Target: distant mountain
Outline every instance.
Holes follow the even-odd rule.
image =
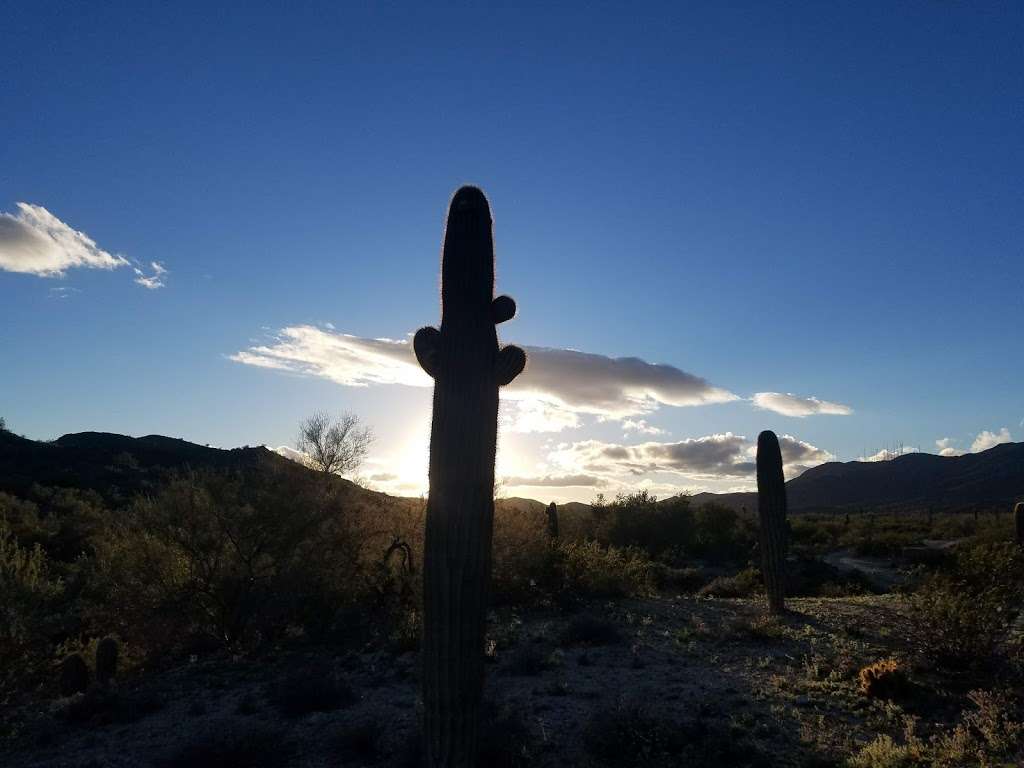
[[[1024,498],[1024,443],[1006,443],[982,452],[955,457],[946,457],[923,453],[907,454],[892,460],[879,462],[830,462],[810,469],[786,483],[790,510],[851,509],[861,507],[919,508],[931,506],[937,508],[982,504],[1007,504]],[[693,504],[715,503],[735,509],[756,509],[756,493],[738,493],[724,494],[702,493],[693,497]]]
[[[112,433],[90,432],[67,434],[53,441],[34,441],[0,430],[0,490],[23,496],[33,484],[94,490],[114,505],[155,489],[169,471],[187,469],[254,469],[283,462],[293,468],[295,463],[261,446],[224,450],[157,435],[135,438]],[[1005,504],[1024,499],[1024,443],[1006,443],[982,452],[956,457],[943,457],[931,454],[910,454],[885,462],[833,462],[814,467],[786,484],[790,509],[805,511],[887,507],[892,509],[933,507],[940,508],[980,504]],[[696,506],[713,503],[735,509],[756,509],[756,493],[698,494],[691,499]],[[545,502],[517,497],[497,500],[498,506],[525,511],[543,511]],[[362,489],[339,477],[337,481],[353,491],[382,499],[388,495]],[[589,504],[569,503],[558,507],[564,511],[587,511]]]
[[[3,430],[0,434],[0,490],[23,496],[32,485],[86,489],[96,491],[108,502],[117,505],[140,493],[152,491],[169,471],[187,469],[244,469],[284,462],[293,463],[263,447],[249,447],[225,450],[199,445],[178,439],[155,435],[135,438],[113,433],[89,432],[67,434],[53,441],[34,441]]]
[[[0,430],[0,491],[24,497],[33,485],[93,490],[112,506],[121,506],[137,495],[153,492],[170,472],[183,470],[234,469],[252,470],[262,467],[283,466],[303,472],[294,461],[264,447],[246,447],[227,450],[195,444],[184,440],[157,435],[136,438],[113,433],[89,432],[67,434],[53,441],[35,441]],[[419,504],[421,499],[396,497],[363,488],[345,479],[334,478],[346,491],[365,502],[376,503]],[[511,498],[497,500],[497,506],[525,512],[543,511],[547,504],[532,499]],[[590,505],[571,503],[558,506],[562,510],[588,510]]]

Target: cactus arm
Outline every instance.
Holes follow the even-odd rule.
[[[425,327],[418,330],[414,337],[413,346],[416,357],[422,369],[433,378],[435,378],[440,334],[436,328],[430,327]]]
[[[526,353],[516,345],[507,345],[499,351],[495,363],[495,376],[499,386],[506,386],[522,372],[526,364]]]
[[[516,303],[512,298],[506,295],[502,295],[495,298],[492,303],[492,314],[493,320],[496,325],[507,321],[513,318],[516,313]]]

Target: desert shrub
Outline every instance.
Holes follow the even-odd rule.
[[[696,592],[707,583],[700,568],[691,567],[677,568],[655,561],[650,568],[650,574],[655,587],[660,591],[682,594],[691,594]]]
[[[594,540],[580,543],[572,542],[560,544],[558,565],[564,590],[582,597],[613,597],[630,596],[649,593],[653,586],[650,560],[639,549],[604,546]]]
[[[557,550],[553,548],[545,531],[546,519],[542,511],[517,509],[513,507],[497,506],[495,515],[492,552],[493,553],[490,598],[492,604],[497,605],[524,603],[539,596],[544,589],[554,587],[556,579]]]
[[[184,745],[174,750],[160,764],[162,768],[276,768],[287,765],[294,750],[284,731],[276,727],[256,723],[227,721],[216,723]]]
[[[275,464],[254,472],[190,473],[172,477],[153,498],[139,499],[99,546],[98,556],[108,593],[97,618],[117,627],[120,634],[145,634],[144,643],[157,645],[162,638],[181,638],[198,631],[228,644],[280,635],[288,625],[317,627],[358,594],[361,584],[357,550],[329,487],[311,480],[302,467],[281,467]]]
[[[860,693],[871,698],[892,699],[905,694],[909,686],[909,682],[904,667],[895,659],[890,658],[877,661],[860,669],[858,673],[859,689]]]
[[[911,608],[917,630],[917,648],[925,661],[952,668],[985,666],[992,661],[994,651],[1005,636],[1015,615],[1017,602],[1024,583],[1024,556],[1014,544],[1004,542],[966,548],[958,553],[953,566],[950,570],[933,574],[926,578],[911,599]]]
[[[315,712],[324,712],[336,710],[350,705],[356,701],[356,695],[348,684],[334,675],[330,670],[312,669],[292,673],[270,685],[267,691],[268,699],[285,715],[291,717],[299,717]]]
[[[714,579],[699,590],[698,594],[702,597],[735,598],[747,598],[763,593],[763,586],[760,573],[756,568],[749,567],[732,576],[720,576]]]
[[[1020,700],[1003,692],[971,691],[967,696],[971,707],[962,714],[959,722],[952,729],[938,732],[927,740],[916,735],[916,721],[911,718],[907,718],[902,741],[898,742],[887,734],[880,735],[864,746],[847,761],[848,768],[960,768],[964,766],[985,766],[1020,765],[1024,757],[1024,725],[1021,721]]]
[[[52,651],[46,639],[60,628],[64,582],[54,572],[50,561],[38,543],[31,547],[22,546],[14,536],[5,518],[0,517],[0,683],[5,687],[16,679],[24,679],[43,673]]]
[[[564,647],[580,645],[611,645],[623,642],[622,634],[616,625],[610,620],[589,614],[581,614],[571,618],[559,636],[559,643]]]

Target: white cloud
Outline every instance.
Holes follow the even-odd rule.
[[[17,214],[0,212],[0,270],[49,278],[62,278],[68,270],[80,268],[112,270],[130,265],[136,275],[135,283],[150,289],[162,288],[165,284],[163,278],[168,272],[160,262],[150,262],[151,274],[122,256],[103,250],[85,233],[73,229],[42,206],[19,202]]]
[[[626,432],[636,432],[641,434],[658,435],[666,434],[665,430],[650,425],[643,419],[634,420],[632,419],[623,419],[620,424]]]
[[[148,289],[153,290],[165,287],[164,275],[168,274],[168,270],[159,262],[154,261],[150,263],[152,275],[146,275],[145,271],[138,266],[134,266],[133,270],[136,275],[134,282]]]
[[[907,446],[903,446],[892,449],[884,448],[871,455],[858,458],[859,461],[873,462],[886,461],[894,459],[900,456],[918,452],[917,447]]]
[[[852,408],[846,405],[823,400],[813,397],[803,397],[787,393],[765,392],[760,392],[753,395],[752,401],[755,406],[762,409],[769,410],[787,416],[801,418],[811,415],[849,415],[853,413]]]
[[[527,369],[511,385],[502,389],[502,399],[531,402],[505,417],[520,431],[555,431],[578,426],[580,414],[619,419],[645,414],[663,405],[687,406],[734,401],[737,396],[673,366],[652,364],[636,358],[615,358],[569,350],[527,346]],[[305,325],[285,327],[267,344],[254,346],[230,356],[234,362],[322,377],[347,386],[366,386],[377,383],[427,387],[434,383],[418,366],[408,341],[363,338]]]
[[[1004,427],[997,433],[986,430],[979,433],[974,440],[970,449],[972,453],[977,453],[991,448],[999,444],[1008,443],[1012,441],[1008,428]]]
[[[953,438],[945,437],[935,441],[936,447],[940,456],[949,457],[962,455],[965,452],[956,448],[953,444]]]
[[[541,347],[526,347],[528,361],[526,370],[507,390],[517,396],[532,396],[551,401],[577,412],[619,419],[648,413],[663,405],[676,406],[690,406],[729,402],[738,399],[733,393],[711,385],[704,379],[666,364],[652,364],[635,357],[615,358],[572,350]]]
[[[282,445],[277,447],[268,446],[264,446],[269,450],[277,454],[301,464],[308,465],[308,455],[289,446]]]
[[[103,250],[83,232],[74,230],[43,207],[19,202],[17,214],[0,213],[0,269],[12,272],[31,274],[43,277],[62,277],[67,269],[76,268],[111,269],[129,265],[126,259]]]
[[[501,423],[503,428],[513,432],[527,433],[536,432],[557,432],[567,429],[577,428],[582,424],[579,415],[575,412],[556,404],[539,399],[525,399],[502,403],[501,414]]]

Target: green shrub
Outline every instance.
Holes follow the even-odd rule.
[[[559,568],[561,573],[563,590],[584,597],[624,597],[650,593],[653,589],[653,579],[650,561],[640,549],[632,548],[605,547],[594,540],[580,543],[570,542],[559,545]]]
[[[1016,546],[1008,542],[968,547],[958,553],[952,569],[930,575],[922,583],[911,599],[911,610],[917,632],[917,647],[924,661],[952,668],[985,666],[992,661],[994,651],[1004,638],[1016,612],[1017,601],[1024,586],[1024,556]]]

